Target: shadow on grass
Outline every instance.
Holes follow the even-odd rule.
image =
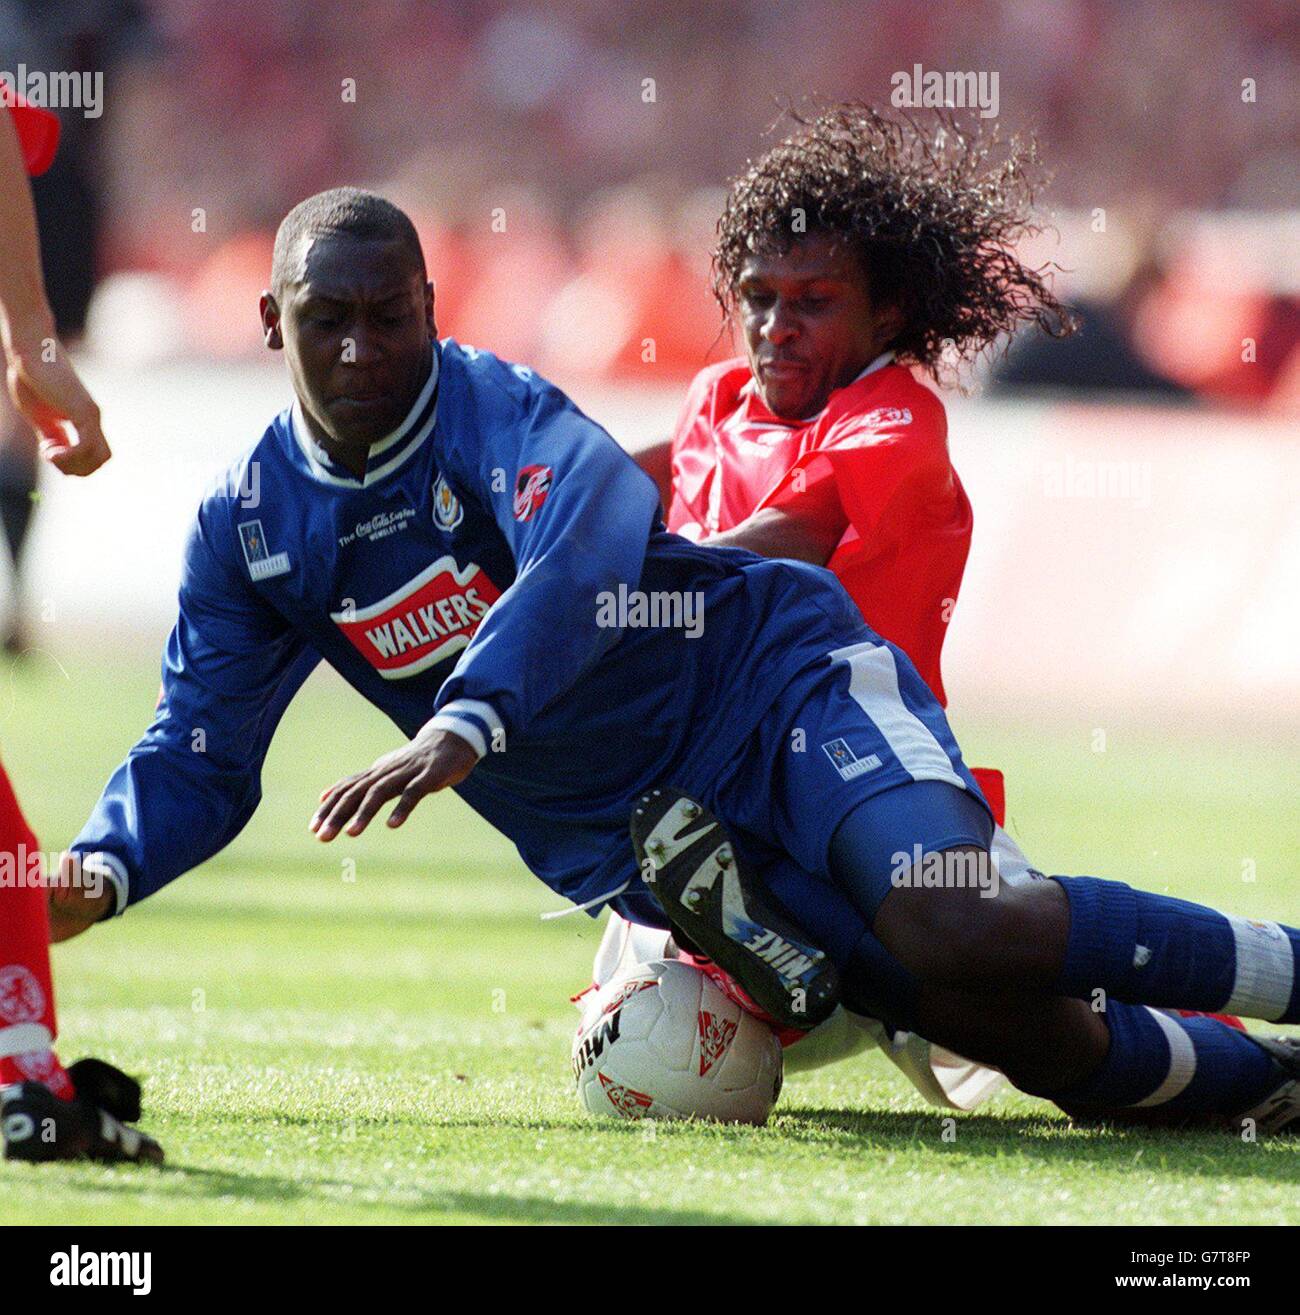
[[[795,1107],[777,1110],[773,1128],[790,1141],[820,1144],[850,1152],[854,1147],[868,1152],[925,1148],[969,1159],[1023,1157],[1060,1166],[1093,1167],[1110,1170],[1158,1170],[1165,1175],[1188,1177],[1248,1178],[1281,1183],[1300,1183],[1300,1142],[1295,1138],[1262,1139],[1249,1143],[1229,1131],[1080,1126],[1053,1114],[1033,1115],[962,1114],[937,1108],[930,1112],[866,1111]]]
[[[1043,1166],[1119,1174],[1159,1174],[1162,1179],[1212,1179],[1277,1183],[1300,1183],[1300,1159],[1292,1139],[1248,1144],[1228,1133],[1082,1128],[1053,1115],[951,1115],[947,1112],[857,1111],[807,1107],[782,1110],[767,1129],[662,1123],[654,1135],[660,1150],[670,1161],[675,1147],[700,1150],[699,1133],[707,1133],[710,1149],[726,1154],[729,1142],[738,1156],[779,1152],[782,1144],[816,1148],[850,1163],[861,1158],[914,1154],[923,1172],[940,1155],[957,1159],[954,1168],[979,1166],[982,1161],[1032,1161]],[[384,1176],[314,1173],[290,1175],[205,1167],[173,1161],[155,1171],[96,1171],[91,1187],[96,1197],[138,1198],[143,1191],[161,1193],[178,1206],[276,1206],[300,1222],[366,1223],[402,1215],[414,1222],[478,1220],[506,1224],[749,1225],[765,1221],[728,1206],[706,1209],[630,1200],[609,1201],[563,1200],[524,1192],[470,1191],[452,1184],[444,1188],[384,1180]],[[610,1135],[645,1142],[645,1127],[636,1123],[589,1124],[543,1118],[484,1117],[440,1120],[435,1128],[499,1135],[503,1128],[565,1134],[574,1146],[619,1158]],[[402,1127],[408,1118],[387,1116],[358,1120],[360,1128]],[[159,1222],[166,1222],[168,1202],[158,1202]],[[298,1123],[280,1116],[277,1124]],[[953,1139],[943,1140],[945,1125]]]
[[[633,1202],[582,1202],[500,1192],[471,1192],[453,1189],[402,1189],[400,1200],[363,1201],[350,1198],[360,1185],[347,1179],[253,1174],[170,1163],[146,1174],[129,1173],[109,1181],[99,1178],[94,1185],[95,1194],[119,1194],[137,1197],[142,1188],[163,1186],[189,1202],[240,1200],[291,1206],[305,1203],[311,1218],[328,1223],[331,1210],[347,1213],[346,1224],[364,1223],[367,1212],[456,1217],[473,1216],[489,1222],[571,1224],[575,1225],[630,1224],[676,1226],[761,1223],[754,1217],[731,1212],[684,1209]],[[341,1194],[336,1198],[321,1195],[333,1189]]]
[[[1230,1131],[1075,1126],[1061,1115],[966,1114],[937,1108],[932,1111],[856,1110],[803,1107],[779,1108],[766,1128],[695,1122],[668,1122],[655,1125],[655,1139],[667,1150],[677,1142],[697,1148],[702,1133],[711,1148],[733,1146],[739,1155],[772,1150],[784,1143],[821,1147],[846,1156],[927,1150],[968,1160],[1026,1158],[1058,1167],[1095,1168],[1112,1171],[1157,1170],[1162,1174],[1190,1178],[1206,1176],[1300,1184],[1300,1138],[1278,1138],[1249,1143]],[[643,1146],[646,1126],[638,1121],[589,1122],[580,1117],[525,1116],[490,1113],[430,1117],[426,1111],[412,1109],[360,1115],[351,1121],[359,1133],[408,1128],[438,1135],[454,1131],[498,1136],[505,1131],[562,1135],[579,1145],[598,1139],[625,1138]],[[310,1129],[321,1126],[319,1116],[260,1110],[240,1115],[240,1123]]]

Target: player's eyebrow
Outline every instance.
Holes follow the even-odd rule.
[[[743,276],[739,281],[738,286],[741,291],[757,286],[779,284],[793,285],[805,288],[820,284],[843,286],[849,283],[849,279],[835,274],[823,273],[807,275],[784,275],[755,273]]]
[[[358,298],[340,289],[335,289],[328,286],[304,285],[299,297],[300,304],[326,303],[331,305],[342,306],[352,304]],[[407,299],[408,292],[403,289],[381,294],[378,298],[365,298],[373,304],[382,307]]]

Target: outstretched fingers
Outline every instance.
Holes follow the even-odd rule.
[[[417,804],[432,788],[428,774],[414,764],[393,765],[346,779],[325,792],[309,827],[321,841],[330,841],[345,827],[349,835],[358,836],[364,831],[384,804],[393,799],[399,800],[387,822],[390,827],[400,826]]]
[[[368,788],[371,777],[368,771],[345,778],[328,789],[322,794],[320,803],[308,826],[322,841],[331,840],[355,812]]]
[[[363,832],[380,808],[391,799],[399,797],[406,800],[408,787],[420,772],[413,765],[407,767],[390,769],[378,780],[372,783],[362,799],[355,816],[347,829],[349,835],[358,835]]]
[[[400,827],[405,821],[420,800],[437,788],[430,783],[426,774],[421,772],[401,793],[397,803],[389,815],[387,825],[391,828]]]

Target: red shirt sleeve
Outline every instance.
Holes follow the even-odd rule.
[[[666,510],[666,526],[674,532],[680,532],[682,525],[704,522],[704,487],[715,463],[712,436],[717,406],[730,404],[739,385],[736,379],[749,377],[744,361],[729,361],[705,367],[693,379],[679,413],[671,441],[670,456],[673,494],[671,504]]]
[[[0,103],[8,108],[17,133],[27,172],[33,176],[38,176],[48,170],[56,155],[60,132],[60,124],[56,115],[47,110],[29,105],[14,93],[5,90],[6,84],[0,82]]]

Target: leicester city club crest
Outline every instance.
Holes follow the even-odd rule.
[[[460,500],[453,492],[443,476],[439,475],[433,487],[433,519],[438,528],[445,531],[449,531],[457,527],[463,518],[463,506]]]

